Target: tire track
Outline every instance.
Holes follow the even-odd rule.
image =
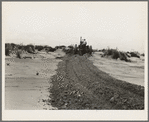
[[[139,86],[128,83],[118,80],[99,70],[87,59],[85,57],[75,55],[77,56],[68,56],[64,57],[62,62],[60,62],[58,66],[57,73],[52,79],[53,86],[50,92],[52,93],[52,98],[51,102],[52,106],[56,107],[59,109],[69,109],[73,110],[80,109],[144,109],[144,87]]]

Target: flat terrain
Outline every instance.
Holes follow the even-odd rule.
[[[47,54],[43,52],[34,55],[35,59],[21,59],[9,57],[6,57],[5,62],[5,109],[18,110],[32,110],[55,109],[57,108],[53,108],[50,104],[45,104],[45,99],[50,99],[49,94],[50,96],[49,89],[52,85],[51,83],[51,79],[50,79],[52,75],[56,74],[56,69],[58,64],[61,60],[55,58],[58,56],[64,55],[65,54],[58,50],[57,52]],[[35,75],[38,71],[39,75]]]
[[[20,59],[9,57],[5,57],[5,109],[12,110],[48,110],[59,109],[74,110],[81,109],[85,110],[96,109],[100,110],[104,109],[108,110],[119,109],[140,109],[144,109],[144,91],[143,82],[139,85],[131,84],[111,75],[115,70],[112,66],[111,70],[110,69],[111,74],[109,74],[108,70],[103,71],[103,69],[100,70],[100,65],[95,66],[95,61],[97,65],[98,62],[104,64],[103,67],[108,68],[108,66],[111,66],[111,60],[107,59],[100,59],[98,56],[94,55],[88,59],[87,55],[85,56],[77,56],[79,55],[71,56],[65,55],[62,50],[58,50],[48,54],[44,52],[39,52],[38,54],[30,55],[34,59]],[[123,74],[127,68],[123,68],[124,63],[117,63],[120,61],[113,61],[112,65],[116,62],[118,67],[122,64],[120,73]],[[136,80],[136,84],[141,82]],[[30,54],[23,54],[28,56]],[[143,74],[144,72],[139,71]],[[133,63],[130,64],[133,65]]]

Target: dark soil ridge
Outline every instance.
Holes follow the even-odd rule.
[[[53,86],[49,89],[52,96],[51,99],[46,102],[50,102],[53,107],[56,107],[61,110],[61,109],[72,110],[85,110],[96,109],[100,110],[102,109],[109,110],[113,110],[117,109],[122,110],[124,109],[129,110],[129,109],[134,110],[138,110],[136,109],[143,110],[144,108],[144,87],[132,84],[124,81],[118,80],[110,76],[93,65],[93,63],[83,56],[79,56],[78,55],[74,56],[65,56],[62,60],[58,65],[57,74],[52,77],[52,82]]]

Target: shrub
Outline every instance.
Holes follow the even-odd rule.
[[[31,44],[26,46],[28,50],[30,50],[32,53],[35,52],[35,48],[34,45]]]
[[[127,62],[131,60],[128,60],[127,57],[127,53],[118,51],[117,49],[109,49],[108,47],[108,49],[104,51],[104,55],[102,55],[102,57],[107,56],[105,55],[110,56],[112,57],[110,58],[116,59],[120,58],[120,60],[123,60]]]
[[[20,50],[24,47],[20,45],[18,47],[19,51]]]
[[[139,54],[136,53],[138,52],[130,52],[131,56],[131,57],[135,57],[140,58]]]
[[[20,59],[21,59],[21,51],[19,49],[16,54],[16,57]]]
[[[51,48],[53,47],[49,48],[49,51],[52,52],[56,51],[56,48]]]
[[[27,52],[30,53],[34,53],[33,49],[31,47],[27,46]]]
[[[112,53],[112,58],[114,59],[118,59],[120,56],[119,52],[117,50],[113,50]]]
[[[62,50],[67,54],[68,54],[71,48],[67,47],[66,47]]]
[[[67,46],[62,45],[60,46],[55,46],[55,49],[63,49]]]
[[[131,55],[131,54],[127,52],[126,54],[128,58],[129,57],[130,59]]]
[[[7,47],[5,50],[5,55],[8,56],[10,55],[10,51]]]
[[[107,51],[107,55],[112,55],[113,51],[113,49],[108,49]]]
[[[35,49],[37,49],[39,51],[43,50],[45,48],[43,46],[37,45],[36,44]]]
[[[106,50],[107,49],[102,49],[102,52],[105,52]]]
[[[5,43],[5,55],[8,56],[10,55],[10,53],[13,49],[11,44],[9,43]]]
[[[123,60],[128,61],[127,57],[124,52],[120,52],[120,60]]]

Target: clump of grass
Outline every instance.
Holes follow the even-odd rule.
[[[69,45],[68,48],[64,48],[63,51],[67,54],[71,54],[69,55],[74,54],[74,47],[71,45]]]
[[[21,55],[21,51],[19,49],[16,53],[16,57],[20,59],[22,58]]]
[[[50,47],[48,50],[49,52],[53,52],[56,51],[56,48],[54,48]]]
[[[57,51],[55,50],[59,48],[56,47],[54,48],[50,46],[46,45],[46,46],[37,45],[36,44],[35,49],[39,51],[44,50],[48,53],[48,52],[52,52]]]
[[[7,47],[5,50],[5,55],[8,56],[10,55],[10,51]]]
[[[27,45],[24,47],[27,52],[30,53],[34,54],[35,52],[35,46],[31,44],[29,45]]]
[[[107,51],[105,48],[103,52],[105,53],[101,56],[103,57],[107,56],[111,56],[112,59],[117,59],[120,58],[118,59],[123,60],[127,62],[131,62],[130,61],[127,57],[127,54],[124,52],[119,51],[116,49],[112,49],[108,48]]]
[[[43,50],[44,48],[44,46],[38,45],[36,45],[35,48],[36,49],[39,51]]]
[[[33,49],[32,48],[28,46],[27,51],[29,53],[33,53]]]
[[[112,58],[114,59],[118,59],[120,57],[120,53],[116,50],[112,50]]]
[[[5,43],[5,55],[8,56],[9,56],[12,50],[13,50],[13,46],[9,43]]]
[[[67,47],[63,45],[62,45],[60,46],[55,46],[55,49],[63,49]]]
[[[139,53],[137,52],[130,52],[131,56],[131,57],[135,57],[140,58]]]
[[[145,56],[144,52],[142,55],[141,53],[141,56]]]
[[[48,52],[52,52],[56,51],[56,48],[52,48],[51,46],[44,46],[45,51],[48,53]]]
[[[120,52],[120,60],[124,60],[124,61],[128,62],[128,60],[126,54],[124,52]]]

